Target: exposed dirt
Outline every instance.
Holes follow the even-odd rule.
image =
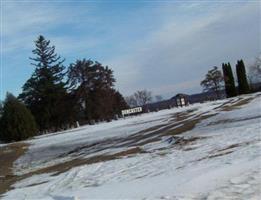
[[[210,155],[205,158],[202,159],[204,159],[208,158],[209,159],[222,156],[225,155],[230,154],[234,152],[235,151],[232,150],[224,152],[211,155]]]
[[[223,105],[221,110],[224,111],[231,111],[235,109],[237,109],[246,104],[247,104],[254,99],[254,97],[250,97],[248,98],[244,98],[246,99],[240,98],[239,99],[239,100],[234,103],[231,104],[233,105],[226,104],[228,105]]]
[[[193,129],[196,124],[202,120],[210,116],[200,116],[195,119],[189,120],[182,122],[182,126],[180,126],[174,129],[170,129],[177,125],[177,121],[175,124],[171,124],[163,126],[157,126],[140,132],[136,134],[130,136],[126,138],[119,138],[111,140],[106,140],[81,147],[69,152],[69,154],[62,156],[68,156],[77,157],[83,150],[87,156],[91,149],[95,149],[93,152],[97,153],[104,150],[111,148],[117,148],[126,147],[129,149],[113,154],[108,154],[98,155],[93,157],[87,158],[78,158],[65,162],[58,164],[42,169],[33,172],[30,174],[34,174],[49,173],[56,172],[55,175],[66,171],[74,167],[87,164],[91,164],[111,160],[118,159],[124,156],[131,156],[140,153],[148,153],[138,147],[156,141],[160,141],[162,137],[167,135],[171,136],[179,134],[189,130]],[[194,142],[199,139],[204,139],[199,137],[185,139],[181,138],[175,142],[176,146],[179,147],[185,146]],[[121,143],[124,142],[124,144]]]
[[[14,149],[22,153],[18,155],[18,157],[14,158],[13,162],[10,161],[8,166],[6,162],[5,165],[1,165],[1,178],[2,176],[4,177],[0,179],[0,194],[2,194],[6,192],[11,189],[12,189],[12,185],[16,182],[34,175],[46,173],[53,173],[53,177],[54,176],[67,171],[74,167],[75,167],[87,164],[92,164],[100,162],[102,162],[110,160],[118,159],[122,157],[129,156],[140,153],[145,153],[145,151],[138,147],[129,149],[121,152],[110,155],[102,155],[84,159],[85,158],[79,158],[68,161],[48,167],[31,172],[20,176],[13,175],[11,168],[14,161],[23,153],[20,149],[21,148],[24,150],[22,145],[18,143],[14,147]],[[40,183],[37,184],[39,184],[46,183],[44,182]],[[4,158],[4,156],[0,158]],[[11,151],[8,152],[11,153]],[[2,173],[5,172],[7,173]]]
[[[210,152],[209,155],[198,160],[196,161],[202,161],[202,160],[214,158],[229,154],[233,153],[235,150],[235,148],[240,147],[246,146],[252,143],[252,144],[260,142],[255,140],[255,141],[238,143],[230,145],[224,148],[213,151]]]
[[[248,117],[241,119],[231,119],[221,120],[209,123],[208,125],[211,125],[209,126],[214,125],[223,124],[237,122],[250,120],[257,119],[261,118],[261,115],[257,115],[259,116],[249,117]]]
[[[230,151],[221,152],[213,154],[211,154],[207,156],[201,158],[194,161],[192,162],[198,162],[204,160],[213,158],[218,157],[220,157],[224,155],[230,154],[234,152],[233,150],[228,150]]]
[[[138,147],[134,147],[136,148],[131,148],[124,151],[109,155],[101,155],[95,156],[88,158],[79,158],[68,161],[38,170],[27,174],[24,176],[30,176],[35,174],[50,173],[55,173],[52,175],[57,175],[61,173],[65,172],[71,169],[71,168],[83,165],[90,164],[112,160],[118,159],[122,157],[129,156],[136,154],[142,153],[146,153],[145,151]]]
[[[214,116],[214,114],[210,114],[208,115],[201,115],[189,120],[184,121],[181,123],[180,123],[178,127],[174,129],[168,130],[167,131],[162,133],[162,135],[166,135],[164,136],[170,135],[168,136],[180,134],[193,129],[196,125],[197,124],[203,120],[208,118]]]
[[[24,143],[14,143],[7,146],[1,147],[0,148],[0,194],[1,194],[9,190],[11,185],[17,181],[16,176],[14,176],[12,172],[12,168],[14,161],[24,154],[28,147],[28,144]]]
[[[178,145],[179,147],[183,147],[187,145],[191,145],[195,143],[196,143],[197,140],[202,140],[208,138],[206,137],[194,137],[184,138],[183,137],[179,138],[177,141],[176,139],[175,145]]]
[[[168,119],[167,124],[160,125],[149,128],[127,137],[121,138],[113,138],[104,140],[90,144],[80,146],[61,155],[57,158],[62,158],[70,156],[74,159],[41,169],[19,176],[15,176],[12,172],[12,167],[15,160],[25,153],[28,147],[28,144],[22,143],[16,143],[8,145],[4,147],[0,147],[0,195],[11,189],[13,184],[18,181],[36,174],[49,173],[53,173],[53,176],[69,170],[74,167],[89,164],[118,159],[122,157],[131,156],[142,153],[146,153],[140,146],[153,142],[160,141],[163,136],[171,136],[175,137],[177,135],[193,129],[196,125],[203,120],[213,116],[213,114],[195,115],[192,113],[196,110],[190,110],[174,114],[171,119]],[[249,103],[254,98],[249,98],[245,99],[240,99],[235,102],[229,102],[216,109],[224,111],[230,111],[236,109],[245,104]],[[187,151],[191,150],[189,146],[198,140],[203,138],[195,137],[186,139],[182,138],[177,139],[173,146]],[[200,160],[221,156],[233,152],[233,148],[237,148],[237,145],[231,145],[225,149],[216,152]],[[113,148],[126,148],[126,150],[112,154],[103,154],[102,151]],[[94,153],[98,153],[101,152],[101,154],[87,158],[83,158]]]
[[[237,147],[241,146],[241,144],[234,144],[227,146],[228,147],[215,151],[218,152],[222,152],[233,149]]]

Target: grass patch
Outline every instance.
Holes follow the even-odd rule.
[[[17,181],[18,177],[13,174],[12,170],[13,164],[20,156],[24,154],[28,147],[28,144],[19,142],[15,143],[13,143],[9,145],[3,146],[5,147],[0,147],[0,164],[1,162],[0,169],[0,195],[6,192],[10,189],[12,184],[13,184]]]

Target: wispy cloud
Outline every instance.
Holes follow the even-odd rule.
[[[82,36],[78,37],[72,33],[82,30],[81,29],[82,23],[95,23],[90,19],[86,18],[86,12],[88,14],[89,6],[80,7],[80,6],[71,7],[69,4],[64,4],[52,2],[38,2],[34,3],[30,2],[7,2],[9,1],[3,3],[3,20],[2,18],[3,24],[2,36],[4,40],[4,51],[9,52],[18,50],[23,49],[28,49],[32,47],[32,43],[40,33],[48,36],[49,38],[54,39],[58,42],[63,45],[66,52],[69,47],[72,48],[77,49],[77,46],[81,47],[80,43],[81,39],[85,39]],[[69,43],[76,39],[80,42],[74,42],[74,45]],[[81,19],[84,15],[85,19]],[[65,46],[66,43],[69,46]]]
[[[173,93],[180,91],[181,87],[171,87],[176,84],[177,86],[185,82],[193,82],[194,87],[182,88],[186,91],[192,92],[199,88],[200,79],[209,68],[215,65],[220,66],[222,62],[233,61],[237,59],[251,57],[258,53],[259,49],[258,41],[260,36],[259,27],[260,22],[259,15],[258,2],[251,2],[247,4],[220,4],[216,5],[206,4],[198,4],[187,7],[182,4],[182,9],[188,10],[193,9],[199,9],[204,13],[189,17],[179,16],[180,18],[170,15],[168,19],[157,29],[152,31],[146,38],[142,38],[130,47],[128,45],[129,51],[125,57],[120,57],[114,61],[110,61],[112,64],[117,63],[125,63],[124,67],[117,68],[120,79],[119,83],[126,83],[129,92],[146,87],[158,93],[159,84],[162,92],[166,92],[172,89]],[[180,8],[172,7],[174,14],[176,10],[180,11]],[[129,72],[135,76],[128,76]],[[125,85],[122,89],[125,91]]]
[[[3,8],[3,30],[1,34],[3,41],[4,66],[6,74],[5,85],[6,90],[17,91],[17,87],[21,87],[33,69],[25,68],[29,63],[28,59],[33,48],[33,42],[39,34],[45,35],[56,47],[58,53],[67,58],[67,64],[78,58],[92,58],[110,66],[114,70],[117,81],[116,87],[125,95],[129,95],[136,90],[146,88],[157,94],[166,94],[180,92],[194,92],[200,89],[199,82],[209,68],[215,65],[219,66],[223,62],[232,62],[240,58],[248,59],[257,55],[260,51],[260,2],[248,1],[219,1],[212,2],[204,1],[183,2],[179,1],[153,2],[139,2],[131,1],[126,3],[114,2],[106,4],[99,2],[68,2],[62,3],[49,1],[32,3],[18,2],[5,2]],[[10,72],[19,68],[21,75],[15,75]],[[16,79],[16,84],[9,84],[12,79]]]

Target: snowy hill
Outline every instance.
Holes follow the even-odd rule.
[[[116,121],[89,126],[85,126],[68,131],[40,136],[23,142],[0,146],[0,161],[5,162],[0,171],[0,183],[2,195],[2,199],[46,199],[50,200],[89,199],[260,199],[261,176],[260,172],[261,168],[260,156],[261,144],[261,104],[261,95],[259,93],[234,98],[201,104],[196,104],[183,108],[175,108],[158,112],[145,114]]]

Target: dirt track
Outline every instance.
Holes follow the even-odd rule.
[[[16,182],[17,178],[17,177],[13,175],[12,170],[13,165],[14,161],[24,154],[24,153],[27,149],[28,145],[24,143],[14,143],[7,146],[1,147],[0,148],[0,190],[0,194],[5,192],[9,189],[12,184]]]
[[[11,144],[0,148],[0,195],[11,189],[13,184],[18,181],[36,174],[49,173],[54,173],[54,175],[64,172],[74,167],[82,165],[95,163],[109,160],[118,159],[124,156],[129,156],[140,153],[146,153],[138,146],[161,140],[162,136],[173,136],[193,129],[195,125],[203,120],[212,116],[214,116],[206,113],[203,115],[193,116],[193,110],[188,110],[184,112],[176,113],[172,118],[167,125],[162,125],[153,127],[124,138],[110,139],[100,141],[96,143],[85,145],[78,147],[64,155],[60,157],[65,157],[69,155],[76,158],[68,161],[31,172],[20,176],[15,176],[12,172],[12,168],[15,161],[27,151],[28,144],[21,142]],[[127,147],[127,150],[108,155],[99,155],[87,158],[77,158],[77,156],[85,154],[85,156],[91,153],[97,153],[110,148],[120,148],[122,147]],[[239,107],[251,101],[251,97],[247,99],[240,99],[231,105],[223,104],[219,109],[223,111],[228,111],[239,108]],[[185,146],[187,142],[192,142],[190,141],[183,141],[184,143],[180,143],[180,146]]]

